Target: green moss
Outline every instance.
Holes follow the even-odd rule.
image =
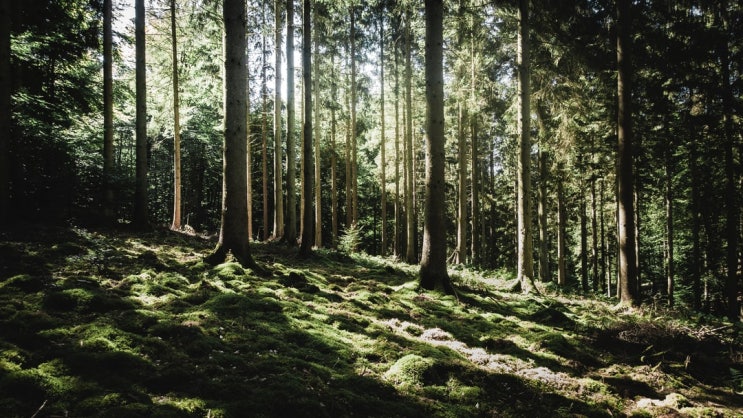
[[[435,363],[432,359],[425,358],[415,354],[409,354],[399,358],[384,375],[384,379],[401,388],[420,387],[424,386],[424,380],[429,372],[433,370]]]

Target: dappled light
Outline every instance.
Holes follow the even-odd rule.
[[[461,269],[460,298],[419,291],[414,269],[385,258],[362,255],[342,256],[326,249],[311,260],[299,259],[276,244],[254,245],[254,255],[272,274],[262,278],[232,260],[212,267],[200,260],[214,244],[201,238],[163,231],[134,236],[120,232],[62,228],[40,230],[41,235],[12,234],[0,247],[1,252],[15,257],[2,268],[0,311],[1,347],[0,408],[4,415],[31,416],[40,406],[46,415],[189,416],[240,416],[244,415],[293,416],[448,416],[569,415],[608,416],[625,413],[723,414],[743,406],[733,391],[737,383],[728,368],[742,368],[730,354],[742,348],[725,333],[694,334],[699,318],[660,322],[640,311],[616,316],[610,303],[546,292],[541,296],[527,296],[497,290],[508,279]],[[106,270],[83,269],[81,263],[106,252]]]

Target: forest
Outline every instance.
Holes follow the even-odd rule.
[[[736,1],[668,0],[424,0],[0,0],[0,416],[736,416],[743,413],[743,342],[739,339],[743,266],[742,166],[743,6]]]

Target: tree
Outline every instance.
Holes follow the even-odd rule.
[[[112,0],[104,0],[104,11],[103,52],[103,89],[104,124],[103,141],[103,174],[104,196],[104,216],[110,223],[114,218],[114,201],[113,178],[114,156],[113,107],[113,87],[112,64],[113,56],[112,49]]]
[[[412,46],[412,15],[409,10],[406,10],[405,35],[405,67],[404,72],[405,94],[405,114],[404,153],[405,153],[403,165],[405,173],[404,176],[404,183],[406,227],[406,243],[405,247],[406,251],[405,261],[413,264],[416,260],[415,244],[416,234],[415,216],[413,196],[414,190],[413,171],[413,163],[412,114],[412,66],[411,62]]]
[[[322,185],[321,176],[321,159],[320,144],[321,140],[320,107],[321,100],[320,98],[319,77],[312,77],[313,87],[313,91],[315,95],[315,105],[313,106],[314,122],[314,170],[313,174],[314,178],[314,235],[313,242],[316,247],[322,247],[322,194],[321,189]],[[320,44],[318,35],[313,42],[316,74],[320,74],[320,54],[319,50]],[[313,13],[315,17],[315,25],[318,25],[317,15],[318,15],[316,8]],[[311,41],[311,36],[307,40]]]
[[[530,292],[534,290],[533,273],[532,228],[531,202],[530,187],[531,180],[530,171],[531,152],[530,127],[530,115],[529,52],[529,21],[528,0],[519,0],[519,25],[517,55],[519,111],[519,153],[517,174],[518,180],[518,196],[517,200],[518,228],[518,260],[517,269],[518,279],[524,292]]]
[[[261,43],[262,47],[261,68],[261,96],[262,100],[261,107],[262,118],[261,129],[261,153],[262,175],[262,210],[263,214],[262,239],[266,241],[269,237],[269,194],[268,179],[269,175],[268,168],[268,107],[267,103],[268,99],[267,74],[267,58],[268,52],[266,47],[267,43],[266,30],[266,9],[268,6],[265,1],[263,4],[262,17]]]
[[[637,280],[635,244],[634,205],[633,187],[634,183],[633,166],[633,147],[631,85],[631,52],[630,48],[631,20],[631,0],[617,0],[617,51],[618,73],[617,80],[618,102],[618,122],[617,174],[618,228],[618,246],[619,252],[618,261],[620,297],[620,304],[633,306],[639,303],[636,284]]]
[[[295,117],[294,58],[294,0],[287,0],[286,4],[287,10],[287,27],[286,43],[287,79],[286,83],[287,87],[287,127],[286,131],[287,135],[287,162],[286,191],[286,223],[284,237],[289,245],[295,245],[297,238],[296,175]]]
[[[10,14],[10,0],[0,0],[0,226],[4,226],[9,221],[10,201],[10,180],[9,155],[9,144],[11,132],[11,85],[10,78],[11,74],[10,63],[11,50],[10,39],[10,27],[11,23]]]
[[[380,54],[379,58],[380,74],[380,118],[381,122],[380,133],[380,146],[381,154],[380,158],[381,170],[380,188],[381,198],[381,249],[380,253],[383,257],[387,252],[387,198],[386,185],[387,181],[386,176],[386,141],[385,136],[386,132],[385,117],[385,82],[384,61],[385,27],[384,17],[385,13],[384,6],[382,2],[381,7],[379,26],[379,42]]]
[[[145,228],[148,223],[148,198],[147,193],[148,189],[147,174],[148,166],[147,157],[148,146],[147,129],[146,68],[145,21],[145,9],[144,0],[135,0],[135,31],[136,87],[136,166],[134,208],[134,225],[139,228]]]
[[[437,289],[449,293],[454,293],[446,265],[446,230],[444,218],[445,196],[445,181],[444,88],[443,65],[443,0],[425,0],[426,27],[425,46],[426,112],[426,130],[428,137],[426,144],[426,172],[424,214],[424,232],[421,263],[420,264],[420,284],[422,288],[430,290]]]
[[[172,50],[173,94],[174,130],[174,179],[173,216],[171,229],[176,230],[181,230],[181,148],[180,125],[179,96],[178,52],[177,45],[176,18],[176,7],[175,0],[171,0],[171,26]]]
[[[312,46],[311,27],[311,0],[304,0],[303,15],[303,35],[302,54],[304,98],[303,156],[304,160],[303,172],[302,191],[306,206],[303,214],[304,220],[304,225],[299,253],[303,257],[308,257],[312,252],[313,228],[313,211],[311,210],[313,186],[313,177],[314,171],[313,167],[312,108],[312,57],[311,50]]]
[[[281,0],[275,0],[274,5],[275,20],[274,31],[275,48],[274,85],[274,216],[273,239],[282,239],[284,236],[284,210],[283,201],[284,197],[282,181],[282,141],[281,118],[281,63],[282,21]]]
[[[211,264],[216,264],[225,260],[229,250],[242,266],[260,270],[253,259],[250,252],[247,222],[247,144],[245,140],[247,129],[247,108],[245,98],[247,79],[246,52],[246,13],[244,0],[224,0],[223,15],[225,29],[225,104],[223,160],[223,184],[221,222],[219,240],[216,249],[204,260]]]

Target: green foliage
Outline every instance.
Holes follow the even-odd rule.
[[[345,230],[339,239],[338,246],[338,250],[346,254],[353,254],[359,251],[359,247],[361,242],[362,229],[356,225],[352,225]]]

